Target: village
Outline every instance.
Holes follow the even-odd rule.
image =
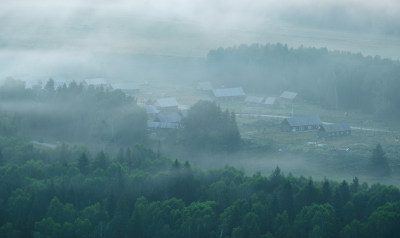
[[[263,148],[274,151],[283,152],[308,152],[320,154],[330,157],[340,156],[351,157],[355,155],[367,156],[376,144],[384,142],[387,146],[387,153],[393,157],[397,156],[396,146],[400,144],[398,130],[392,130],[387,124],[375,120],[367,115],[355,112],[345,112],[325,109],[304,100],[297,92],[289,91],[278,92],[274,95],[254,95],[247,93],[240,87],[214,87],[211,82],[187,82],[178,87],[167,84],[159,84],[146,82],[136,83],[123,83],[110,84],[103,78],[90,78],[82,80],[83,85],[94,87],[102,87],[108,90],[120,90],[136,99],[137,104],[145,110],[148,118],[147,127],[150,137],[157,141],[168,140],[167,136],[175,130],[182,128],[182,120],[188,115],[190,107],[199,100],[215,101],[224,110],[228,110],[235,113],[242,139],[250,148]],[[54,80],[55,87],[59,87],[67,82],[63,80]],[[27,83],[26,87],[38,87],[38,84]]]

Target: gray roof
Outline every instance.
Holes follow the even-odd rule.
[[[176,99],[172,97],[167,97],[169,98],[160,98],[156,100],[156,104],[157,103],[159,107],[178,107],[178,103]]]
[[[346,123],[339,123],[337,124],[331,124],[325,125],[327,124],[322,125],[321,130],[323,130],[327,132],[334,132],[349,131],[351,130],[350,126]]]
[[[213,87],[211,83],[209,82],[199,82],[198,85],[198,89],[206,91],[213,90]]]
[[[161,111],[159,110],[154,106],[150,105],[146,105],[145,110],[146,108],[146,113],[149,114],[157,114]]]
[[[160,122],[148,122],[148,124],[147,124],[149,128],[155,128],[170,129],[174,129],[179,128],[179,123]]]
[[[178,123],[180,122],[182,118],[181,117],[178,113],[159,113],[161,114],[157,115],[157,119],[159,122],[174,123]]]
[[[213,89],[213,93],[215,97],[233,97],[244,96],[246,95],[243,90],[242,88],[223,88],[221,89]]]
[[[247,96],[245,100],[245,102],[254,103],[262,103],[262,102],[264,98],[262,97],[251,96]]]
[[[270,97],[266,98],[266,99],[264,104],[271,105],[273,105],[275,103],[276,99],[276,97]]]
[[[306,117],[296,117],[284,119],[288,122],[288,124],[291,126],[300,126],[317,125],[322,125],[322,121],[320,120],[319,116],[310,116]]]
[[[299,93],[287,91],[284,91],[280,96],[281,98],[293,100],[297,95]]]

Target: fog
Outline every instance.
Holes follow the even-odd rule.
[[[400,3],[394,0],[376,1],[317,1],[313,0],[269,1],[183,1],[112,1],[88,1],[74,0],[63,3],[52,1],[34,1],[19,0],[2,2],[0,13],[0,79],[8,76],[25,77],[70,77],[81,78],[106,74],[103,66],[123,57],[135,55],[180,56],[195,58],[204,58],[211,49],[243,44],[260,43],[283,43],[293,47],[303,46],[326,47],[333,50],[343,50],[398,59],[400,50],[399,35],[400,23]],[[114,65],[106,69],[115,77],[124,78],[126,71],[132,72],[127,65]],[[137,72],[140,76],[147,72]]]
[[[160,82],[177,84],[188,81],[207,81],[204,67],[208,53],[214,49],[257,43],[262,44],[273,43],[280,43],[292,48],[303,46],[358,53],[367,56],[379,56],[396,60],[400,59],[400,2],[393,0],[369,1],[352,0],[344,1],[291,0],[282,2],[277,0],[259,1],[189,1],[177,0],[155,1],[107,1],[73,0],[66,2],[46,0],[35,1],[23,0],[2,2],[0,10],[0,82],[10,76],[18,80],[46,82],[50,78],[81,82],[84,78],[104,77],[109,83],[124,82],[146,83],[151,82],[152,86]],[[35,104],[20,102],[16,104],[4,102],[0,105],[5,110],[31,113]],[[383,105],[391,108],[392,104],[373,101],[379,109]],[[282,69],[275,70],[265,72],[278,74]],[[278,75],[275,80],[280,82],[284,76]],[[326,73],[329,80],[334,73]],[[270,163],[268,169],[274,167],[276,163]],[[313,169],[307,169],[305,173],[313,173]],[[220,84],[225,85],[227,81],[220,80]],[[291,171],[291,166],[281,165]],[[51,108],[44,107],[44,111],[48,112]],[[269,90],[279,91],[271,86]],[[299,69],[304,73],[309,69]],[[329,93],[321,92],[326,95],[331,98]],[[382,86],[382,92],[388,88]],[[338,107],[336,100],[333,107]],[[324,67],[320,71],[328,71]],[[301,74],[294,72],[292,76]],[[250,167],[251,173],[256,171]],[[221,166],[225,160],[220,160]],[[344,76],[342,82],[347,80]],[[287,164],[293,165],[293,161]]]

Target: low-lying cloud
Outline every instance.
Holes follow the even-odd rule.
[[[198,57],[205,57],[210,49],[242,44],[283,42],[293,47],[302,45],[360,52],[371,55],[381,54],[385,57],[398,58],[400,30],[400,2],[395,0],[365,1],[356,0],[340,1],[294,0],[283,1],[275,0],[235,1],[187,0],[137,0],[133,1],[123,0],[110,1],[102,0],[76,0],[64,1],[42,0],[33,1],[27,0],[2,1],[0,12],[0,78],[16,74],[29,74],[35,69],[49,76],[60,68],[66,73],[86,67],[91,70],[101,69],[103,65],[98,62],[116,55],[141,54]],[[357,36],[357,34],[373,34],[374,37]],[[350,32],[352,35],[342,35]]]

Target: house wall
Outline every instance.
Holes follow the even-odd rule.
[[[292,132],[293,130],[294,128],[294,131],[308,131],[317,130],[321,127],[318,125],[305,125],[307,126],[302,126],[292,127]]]
[[[321,137],[329,137],[342,136],[351,135],[351,131],[346,131],[330,132],[326,132],[321,130],[321,131],[318,132],[318,136]]]

